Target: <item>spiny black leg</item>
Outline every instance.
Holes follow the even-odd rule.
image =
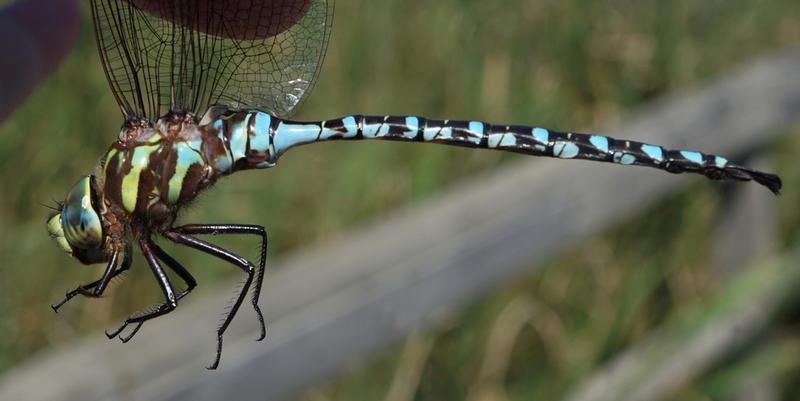
[[[166,298],[166,302],[158,305],[145,312],[132,315],[116,330],[105,333],[110,339],[118,335],[130,324],[137,323],[137,326],[130,335],[119,338],[124,342],[129,341],[138,331],[142,323],[153,318],[169,313],[177,307],[177,300],[170,282],[152,249],[153,245],[149,239],[139,239],[140,248],[147,262],[154,274]]]
[[[151,243],[152,249],[155,255],[160,259],[186,283],[187,288],[176,296],[176,300],[178,301],[190,292],[196,287],[197,283],[193,276],[178,262],[164,251],[156,243]]]
[[[61,306],[77,295],[81,295],[94,298],[100,297],[102,295],[111,279],[112,279],[130,268],[132,261],[132,254],[128,246],[124,252],[124,257],[121,265],[117,270],[116,266],[118,261],[119,254],[118,250],[113,252],[102,277],[95,281],[85,285],[80,286],[73,290],[66,293],[64,299],[58,303],[51,306],[56,313]]]
[[[192,235],[203,234],[250,234],[262,237],[259,263],[252,295],[252,305],[257,314],[259,320],[261,331],[260,335],[257,341],[263,340],[266,335],[266,328],[262,313],[258,304],[263,282],[265,271],[265,265],[268,240],[266,231],[264,227],[256,225],[213,224],[209,225],[190,224],[171,229],[171,231]]]
[[[66,293],[64,299],[58,303],[51,306],[57,314],[58,309],[75,296],[79,294],[91,297],[96,297],[95,293],[100,289],[104,289],[105,285],[113,274],[114,274],[118,260],[119,251],[115,250],[112,254],[109,260],[104,273],[100,279],[85,285],[79,286],[73,290]]]
[[[179,244],[193,248],[226,261],[244,270],[247,274],[247,278],[241,292],[238,295],[230,311],[217,331],[217,353],[214,362],[207,368],[212,370],[217,368],[221,357],[222,341],[223,335],[242,303],[248,289],[252,283],[254,276],[255,266],[247,260],[226,250],[209,243],[193,237],[189,235],[173,231],[168,231],[163,233],[165,237]]]

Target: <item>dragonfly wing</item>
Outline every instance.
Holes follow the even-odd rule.
[[[235,108],[254,107],[263,109],[283,117],[290,115],[311,90],[325,54],[332,22],[333,0],[92,0],[91,4],[98,48],[110,86],[123,113],[128,117],[158,118],[173,109],[201,113],[212,104],[225,104]]]

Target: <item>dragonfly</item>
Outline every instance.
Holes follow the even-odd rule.
[[[162,290],[165,301],[128,317],[118,328],[105,332],[109,339],[131,340],[145,322],[171,312],[198,284],[189,271],[154,241],[159,238],[211,255],[240,269],[245,277],[244,285],[216,331],[216,353],[209,370],[219,367],[224,334],[248,295],[260,325],[259,341],[266,337],[266,326],[258,303],[264,277],[268,239],[266,228],[253,224],[176,224],[181,211],[218,180],[241,170],[272,168],[287,150],[301,145],[334,140],[386,140],[433,143],[564,159],[581,159],[625,165],[650,167],[673,173],[696,173],[715,180],[755,181],[778,195],[782,183],[777,175],[746,168],[723,157],[692,150],[675,150],[655,145],[601,135],[556,131],[542,127],[406,116],[378,116],[350,115],[322,121],[294,121],[291,115],[311,91],[324,58],[332,26],[334,0],[90,0],[99,56],[112,92],[124,118],[120,132],[92,172],[78,179],[47,220],[47,230],[60,248],[83,265],[106,264],[101,278],[70,291],[52,308],[56,311],[75,296],[101,297],[112,279],[131,267],[137,247]],[[256,263],[199,237],[205,235],[249,235],[260,239],[260,256]],[[185,285],[179,292],[166,272],[172,271]]]

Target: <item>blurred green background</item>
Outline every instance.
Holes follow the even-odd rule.
[[[316,88],[296,117],[316,120],[347,114],[416,114],[434,117],[541,125],[563,130],[614,126],[639,105],[675,89],[691,87],[773,50],[800,44],[800,4],[795,0],[620,0],[603,2],[586,0],[404,0],[350,0],[337,3],[331,45]],[[468,306],[445,327],[434,330],[302,396],[308,400],[383,400],[402,358],[414,350],[424,355],[420,382],[413,400],[466,399],[483,366],[482,354],[501,313],[522,298],[544,316],[518,333],[502,382],[510,400],[553,399],[565,393],[578,380],[671,317],[703,307],[718,288],[708,245],[725,196],[724,185],[696,178],[689,187],[554,260],[537,273]],[[101,72],[87,11],[80,42],[60,69],[0,128],[0,255],[0,370],[10,369],[36,352],[118,324],[123,317],[160,299],[158,287],[140,264],[103,300],[75,299],[54,316],[49,306],[66,291],[99,275],[99,267],[86,268],[69,259],[51,243],[44,229],[45,205],[62,198],[76,178],[90,171],[117,133],[122,121]],[[285,156],[277,169],[244,173],[222,181],[182,217],[183,222],[223,222],[264,224],[271,234],[270,258],[302,246],[314,246],[363,221],[379,218],[398,206],[416,203],[438,190],[523,156],[412,144],[339,142],[306,147]],[[775,325],[761,343],[676,394],[680,400],[728,399],[745,373],[783,346],[795,353],[775,373],[777,389],[785,399],[800,399],[791,379],[800,377],[800,328],[792,318]],[[800,172],[795,163],[800,150],[800,129],[795,129],[768,150],[774,168],[785,180],[785,192],[772,203],[780,223],[775,248],[780,251],[800,239]],[[210,258],[165,246],[190,268],[200,284],[197,293],[214,288],[214,282],[237,273]],[[219,242],[252,257],[257,255],[257,244],[237,239]],[[646,169],[641,174],[664,174]]]

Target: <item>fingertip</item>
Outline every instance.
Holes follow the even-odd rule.
[[[0,47],[4,55],[0,59],[0,121],[4,120],[33,90],[36,85],[57,67],[62,58],[67,54],[76,40],[80,29],[81,20],[80,11],[77,0],[18,0],[8,6],[0,8]]]
[[[18,0],[10,6],[7,11],[19,29],[21,34],[29,36],[41,57],[42,62],[41,69],[42,73],[48,73],[54,70],[61,58],[68,53],[77,39],[81,23],[80,9],[77,0]]]

